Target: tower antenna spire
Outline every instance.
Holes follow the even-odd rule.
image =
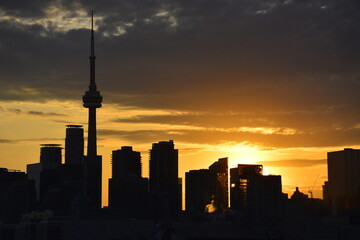
[[[91,12],[91,31],[93,31],[93,9]]]

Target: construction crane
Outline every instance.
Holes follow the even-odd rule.
[[[308,189],[310,190],[308,192],[310,195],[311,200],[313,197],[313,190],[316,183],[318,179],[320,174],[318,174],[314,183],[312,187]]]

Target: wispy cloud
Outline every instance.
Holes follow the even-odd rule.
[[[65,139],[61,138],[28,138],[26,139],[0,139],[0,144],[15,144],[27,142],[44,142],[51,141],[49,142],[57,141],[61,141],[61,142]]]
[[[12,108],[7,110],[13,113],[20,114],[25,114],[39,116],[45,117],[50,116],[59,116],[63,117],[64,116],[68,116],[65,114],[56,113],[52,112],[36,111],[32,110],[30,111],[26,111],[19,109],[14,109]]]
[[[28,111],[27,114],[39,116],[68,116],[64,114],[62,114],[50,112],[34,111]]]
[[[287,159],[289,160],[270,161],[263,161],[258,163],[262,164],[267,165],[275,167],[310,167],[318,165],[323,165],[327,163],[327,160],[325,159],[312,160],[304,159]]]

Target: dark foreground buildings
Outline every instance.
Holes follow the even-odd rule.
[[[185,199],[186,205],[186,211],[193,213],[199,213],[216,211],[218,213],[224,212],[228,207],[228,158],[221,158],[212,164],[208,169],[192,170],[186,173]]]
[[[62,149],[60,144],[42,144],[40,150],[40,163],[28,164],[27,169],[28,178],[35,182],[36,194],[38,202],[44,202],[44,195],[50,190],[51,186],[59,183],[59,170],[61,165],[62,155]]]
[[[193,170],[186,172],[185,177],[186,181],[185,188],[185,206],[187,212],[196,213],[201,213],[205,212],[205,207],[211,202],[212,196],[211,188],[210,183],[210,174],[208,169],[202,169],[198,170]]]
[[[230,169],[230,208],[234,210],[242,212],[248,219],[256,222],[259,221],[275,221],[281,219],[283,212],[283,198],[281,180],[281,176],[268,175],[268,176],[263,175],[263,165],[258,165],[240,164],[235,168]]]
[[[150,172],[149,187],[150,193],[153,217],[157,219],[177,219],[180,211],[181,211],[181,199],[179,199],[178,176],[178,150],[174,148],[174,143],[171,139],[170,141],[163,141],[158,143],[154,143],[150,152]]]
[[[327,158],[328,168],[328,181],[325,183],[323,191],[324,195],[324,200],[333,215],[340,215],[354,213],[356,212],[359,216],[360,210],[360,150],[348,148],[341,151],[328,152]]]
[[[34,181],[27,179],[27,175],[23,172],[16,170],[12,170],[5,168],[0,168],[0,225],[2,222],[9,223],[16,222],[20,220],[21,215],[27,213],[34,208],[36,199],[36,194]]]
[[[215,207],[216,207],[217,211],[222,212],[226,209],[227,209],[229,204],[228,193],[228,158],[220,158],[220,159],[209,166],[210,181],[209,183],[211,188],[211,192]]]
[[[109,181],[109,207],[112,209],[118,209],[124,218],[147,218],[149,208],[148,187],[148,179],[141,176],[141,157],[140,152],[133,151],[131,146],[125,146],[120,149],[112,152],[112,177]]]

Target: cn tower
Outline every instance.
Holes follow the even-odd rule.
[[[91,12],[91,35],[90,60],[90,81],[89,90],[85,92],[85,95],[83,95],[83,106],[89,109],[88,126],[87,154],[84,159],[85,169],[85,192],[86,196],[90,201],[94,207],[101,207],[101,195],[102,173],[102,157],[97,155],[97,148],[96,125],[96,109],[102,107],[102,97],[97,89],[95,81],[95,58],[93,19],[93,12]]]

